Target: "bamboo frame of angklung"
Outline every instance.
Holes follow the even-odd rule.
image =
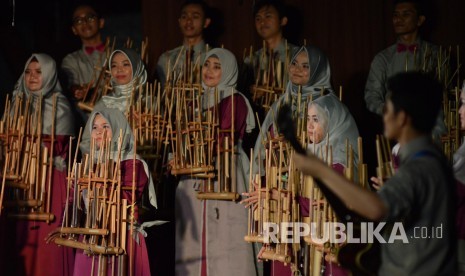
[[[459,112],[460,106],[460,91],[457,86],[455,89],[448,91],[444,91],[444,101],[443,105],[444,117],[444,122],[447,128],[447,133],[441,137],[442,147],[444,153],[448,159],[452,161],[453,156],[454,152],[458,150],[461,141],[462,133],[460,126],[460,116]]]
[[[167,72],[165,83],[165,91],[170,90],[175,87],[181,87],[187,85],[201,85],[201,69],[202,65],[201,62],[202,53],[199,53],[195,59],[196,60],[192,60],[193,48],[189,47],[182,46],[175,60],[174,64],[171,64],[171,60],[168,58],[165,65],[165,72]],[[181,61],[181,56],[185,56],[184,64]],[[208,45],[206,45],[206,52],[208,52]]]
[[[132,187],[123,187],[121,180],[121,155],[122,133],[120,130],[116,162],[110,162],[111,146],[109,140],[104,138],[102,150],[96,151],[95,140],[92,140],[90,154],[85,156],[84,163],[76,163],[77,150],[72,164],[68,165],[73,168],[69,170],[68,181],[74,181],[73,197],[75,201],[71,215],[71,219],[67,218],[68,211],[65,215],[65,221],[59,230],[61,237],[52,238],[56,244],[84,250],[88,254],[93,256],[92,268],[95,264],[95,259],[99,259],[98,275],[106,275],[109,270],[113,276],[118,270],[118,275],[125,275],[127,268],[127,256],[129,255],[130,276],[134,267],[133,261],[134,253],[131,239],[134,226],[135,185],[136,181],[134,167],[132,178]],[[79,199],[84,197],[88,203],[88,210],[84,227],[79,227],[77,223],[78,219]],[[128,206],[128,199],[123,199],[122,194],[124,190],[131,191],[133,205]],[[107,267],[107,258],[112,258],[112,267]],[[76,235],[83,235],[82,241],[76,241]],[[129,238],[129,248],[125,248]],[[130,233],[128,238],[127,233],[128,225]],[[135,167],[135,155],[132,163]],[[127,210],[130,206],[130,212],[129,217]]]
[[[110,47],[110,38],[107,38],[105,42],[105,59],[101,67],[95,67],[93,76],[94,76],[85,88],[83,98],[77,104],[79,108],[83,110],[88,112],[92,112],[93,108],[96,103],[102,96],[107,94],[111,87],[110,82],[110,77],[106,77],[112,74],[108,69],[110,54],[114,51],[116,40],[116,38],[114,37]],[[94,87],[94,91],[88,100],[88,94],[92,87]],[[97,79],[94,77],[98,74],[95,73],[99,71]],[[102,86],[102,81],[104,83]]]
[[[456,51],[456,55],[457,59],[456,64],[456,70],[451,75],[450,73],[452,57],[452,46],[447,49],[440,47],[437,59],[437,65],[436,76],[443,84],[443,103],[442,107],[444,116],[444,122],[447,128],[447,133],[441,137],[444,154],[452,161],[453,153],[459,148],[462,135],[460,127],[460,117],[458,111],[460,107],[460,66],[461,68],[460,60],[459,47],[457,44]],[[456,80],[456,84],[455,89],[453,86]]]
[[[337,216],[331,206],[326,200],[321,191],[315,183],[313,177],[305,176],[303,179],[303,196],[309,198],[310,216],[302,218],[305,223],[316,223],[316,234],[319,239],[324,237],[323,231],[325,231],[323,226],[325,222],[338,222]],[[319,275],[324,268],[324,254],[317,249],[317,245],[312,238],[312,236],[307,236],[303,239],[310,245],[305,249],[306,256],[304,264],[304,271],[310,275]],[[358,170],[358,182],[361,187],[367,188],[367,175],[366,164],[363,163],[363,151],[362,138],[359,136],[357,143],[359,160],[357,164]],[[344,170],[344,174],[350,181],[354,181],[354,150],[346,138],[345,144],[346,150],[346,166]],[[324,151],[320,151],[320,158],[328,164],[328,166],[332,166],[332,149],[333,145],[329,145],[329,135],[327,135]],[[337,258],[337,252],[341,245],[327,242],[322,246],[329,249],[329,253]],[[314,154],[316,153],[314,146],[313,148]],[[330,261],[330,266],[332,265]]]
[[[253,242],[264,243],[267,248],[262,255],[262,259],[269,260],[277,260],[289,264],[292,258],[288,252],[287,244],[271,245],[265,244],[264,235],[264,222],[274,223],[291,222],[291,217],[292,199],[291,195],[292,187],[289,187],[288,168],[288,162],[287,147],[280,138],[275,138],[270,140],[266,148],[265,167],[266,174],[265,188],[261,184],[261,162],[258,163],[258,174],[254,175],[253,170],[253,161],[250,162],[249,187],[249,192],[258,191],[258,199],[257,204],[249,207],[248,212],[248,230],[244,240],[247,242]],[[273,189],[277,190],[278,199],[276,200],[269,197]],[[258,189],[255,188],[254,182],[258,184]],[[253,156],[253,150],[251,150],[251,156]]]
[[[261,255],[262,259],[282,262],[286,265],[290,264],[293,270],[297,269],[298,252],[300,251],[300,245],[297,243],[288,244],[282,243],[279,237],[280,244],[271,244],[264,240],[264,222],[275,223],[279,225],[283,222],[299,222],[300,212],[299,206],[296,200],[296,195],[300,193],[297,179],[299,176],[291,161],[291,157],[288,145],[279,137],[272,138],[268,131],[266,137],[262,142],[265,148],[265,187],[262,187],[261,180],[262,162],[258,161],[258,175],[253,175],[253,164],[252,160],[250,165],[249,186],[249,192],[258,191],[258,200],[256,206],[250,206],[248,212],[248,230],[244,240],[248,242],[262,243],[265,248]],[[277,200],[270,197],[270,194],[274,188],[277,193]],[[298,115],[298,124],[301,128],[305,125]],[[254,182],[258,184],[258,190],[254,188]],[[260,133],[263,133],[260,125]],[[253,150],[250,155],[253,156]],[[298,105],[300,109],[300,101]]]
[[[281,60],[275,61],[274,56],[275,52],[271,51],[269,55],[263,50],[259,60],[258,64],[254,64],[253,53],[253,47],[250,46],[249,58],[254,70],[257,74],[255,77],[255,82],[252,89],[253,91],[252,101],[261,106],[267,111],[278,98],[285,92],[288,76],[287,74],[289,66],[289,52],[287,40],[285,42],[286,56],[284,64]],[[262,69],[261,64],[267,64],[267,67]],[[266,49],[264,40],[262,49]],[[244,53],[244,60],[247,50],[245,48]]]
[[[324,224],[326,222],[336,222],[337,218],[329,203],[325,200],[324,195],[315,183],[313,178],[309,176],[304,176],[301,174],[301,184],[303,188],[302,195],[309,199],[309,217],[303,217],[302,220],[306,223],[315,225],[315,231],[304,237],[304,241],[309,245],[305,245],[305,256],[304,267],[305,273],[309,273],[309,275],[319,275],[324,266],[324,253],[317,249],[318,244],[314,240],[312,235],[316,235],[316,238],[321,239],[325,236],[324,231],[325,231]],[[326,142],[324,148],[321,148],[319,158],[328,164],[328,166],[332,166],[333,161],[332,154],[333,145],[329,145],[329,133],[326,137]],[[353,171],[353,154],[348,154],[346,162],[348,164],[347,168],[344,172],[345,175],[350,177],[352,175],[349,171]],[[325,241],[324,248],[330,248],[332,252],[339,246]],[[308,144],[313,151],[313,154],[318,154],[316,150],[316,145],[314,144]],[[302,137],[307,138],[306,131],[302,133]],[[346,141],[346,150],[349,151],[349,148]]]
[[[254,182],[258,183],[259,190],[257,206],[249,206],[248,223],[248,230],[244,240],[248,242],[253,242],[262,243],[266,248],[260,257],[266,260],[274,260],[289,264],[293,260],[297,260],[297,253],[300,249],[299,245],[293,243],[290,250],[288,244],[266,244],[264,238],[264,223],[267,222],[281,223],[285,216],[285,222],[298,222],[300,210],[294,196],[298,193],[298,187],[293,180],[295,174],[290,166],[290,158],[288,146],[284,143],[280,137],[273,138],[268,130],[262,130],[259,122],[260,133],[266,133],[266,138],[262,136],[263,140],[261,141],[265,149],[265,187],[263,188],[261,182],[261,171],[262,164],[260,156],[258,163],[258,175],[253,175],[253,163],[250,164],[249,189],[250,193],[254,191]],[[302,133],[305,125],[305,116],[302,120],[299,110],[306,112],[307,105],[302,106],[301,93],[299,88],[297,103],[297,112],[292,116],[297,118],[297,123],[298,133]],[[273,189],[278,189],[278,197],[277,204],[270,198],[269,194]],[[265,192],[265,198],[262,197],[262,192]],[[274,111],[272,113],[273,119],[275,116]],[[271,214],[277,214],[276,218]]]
[[[138,152],[144,160],[150,162],[154,170],[158,172],[160,159],[164,162],[163,156],[161,152],[167,135],[168,107],[162,110],[162,106],[168,106],[168,101],[161,97],[161,88],[160,83],[153,83],[155,84],[146,83],[145,87],[139,87],[139,95],[137,99],[137,104],[133,105],[133,113],[137,114],[137,119],[134,115],[131,124],[138,146]]]
[[[3,118],[0,122],[0,138],[3,143],[2,147],[5,154],[2,164],[2,185],[0,199],[0,206],[6,208],[9,216],[17,219],[34,220],[49,222],[54,220],[56,214],[51,213],[51,189],[52,181],[51,174],[53,167],[53,146],[55,141],[56,105],[57,99],[55,94],[52,99],[51,129],[52,133],[49,138],[42,138],[42,99],[41,95],[36,102],[28,98],[25,103],[23,98],[18,96],[15,100],[13,106],[7,96],[6,106]],[[38,116],[29,112],[35,103]],[[50,148],[42,148],[42,142],[50,142]]]
[[[237,185],[235,134],[234,123],[235,119],[234,92],[231,96],[231,129],[220,129],[220,112],[217,104],[205,111],[202,108],[201,96],[202,92],[200,86],[185,85],[187,86],[172,88],[171,97],[169,101],[169,111],[168,117],[172,119],[168,124],[169,131],[173,153],[173,165],[171,171],[172,175],[189,175],[194,178],[203,179],[202,189],[197,195],[197,199],[220,200],[238,200]],[[218,102],[218,93],[215,89],[214,96],[215,102]]]
[[[390,141],[382,135],[377,135],[375,143],[376,143],[377,164],[376,173],[378,178],[381,182],[381,184],[388,178],[390,178],[394,173],[394,168],[392,158],[391,148]]]

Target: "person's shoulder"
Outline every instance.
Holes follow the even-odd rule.
[[[84,54],[82,50],[83,49],[79,49],[79,50],[74,51],[68,54],[63,58],[62,63],[63,64],[67,64],[72,63],[76,60],[81,59],[82,55]]]
[[[78,58],[79,57],[84,53],[82,49],[77,49],[79,50],[76,50],[66,55],[64,59],[74,58]]]
[[[168,50],[162,53],[159,58],[158,63],[163,62],[166,60],[171,59],[177,56],[181,50],[182,46],[178,46],[178,47]]]
[[[163,53],[163,55],[169,56],[173,56],[171,55],[176,54],[180,52],[183,46],[182,45],[175,48],[168,50]]]
[[[388,47],[383,49],[384,50],[379,51],[375,57],[381,57],[381,56],[385,57],[387,56],[391,56],[395,53],[397,48],[397,44],[393,44]]]
[[[396,44],[394,44],[378,52],[374,57],[372,63],[388,63],[392,58],[396,51]]]

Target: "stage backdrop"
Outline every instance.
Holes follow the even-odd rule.
[[[331,65],[333,87],[338,88],[342,84],[344,93],[343,100],[349,107],[359,124],[363,123],[364,113],[363,91],[370,64],[375,54],[395,42],[392,24],[392,2],[383,0],[288,0],[283,2],[288,5],[290,25],[286,30],[286,35],[292,43],[302,45],[304,40],[323,49],[329,58]],[[255,31],[252,9],[255,1],[249,0],[234,0],[216,1],[205,1],[213,8],[213,16],[211,36],[216,36],[215,43],[232,51],[240,61],[245,49],[253,45],[256,50],[262,43]],[[177,21],[180,13],[180,7],[183,1],[149,0],[142,0],[143,33],[150,39],[150,61],[149,68],[153,76],[154,65],[162,52],[180,45],[182,40]],[[425,29],[425,36],[434,43],[449,46],[462,45],[462,63],[465,62],[465,17],[461,14],[465,9],[465,0],[435,0],[427,3],[429,8],[428,25]]]

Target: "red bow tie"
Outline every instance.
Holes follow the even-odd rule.
[[[398,43],[397,46],[397,51],[398,53],[407,51],[407,50],[412,53],[416,50],[418,46],[417,44],[407,45],[400,43]]]
[[[91,55],[94,51],[103,52],[105,48],[105,46],[103,43],[94,47],[92,46],[85,46],[85,52],[89,55]]]

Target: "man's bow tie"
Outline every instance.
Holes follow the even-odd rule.
[[[397,51],[398,53],[408,51],[412,53],[416,50],[418,46],[417,44],[407,45],[400,43],[398,43],[397,46]]]
[[[104,43],[100,44],[94,47],[92,46],[85,46],[85,52],[90,55],[95,51],[101,52],[100,53],[104,51],[105,47]]]

